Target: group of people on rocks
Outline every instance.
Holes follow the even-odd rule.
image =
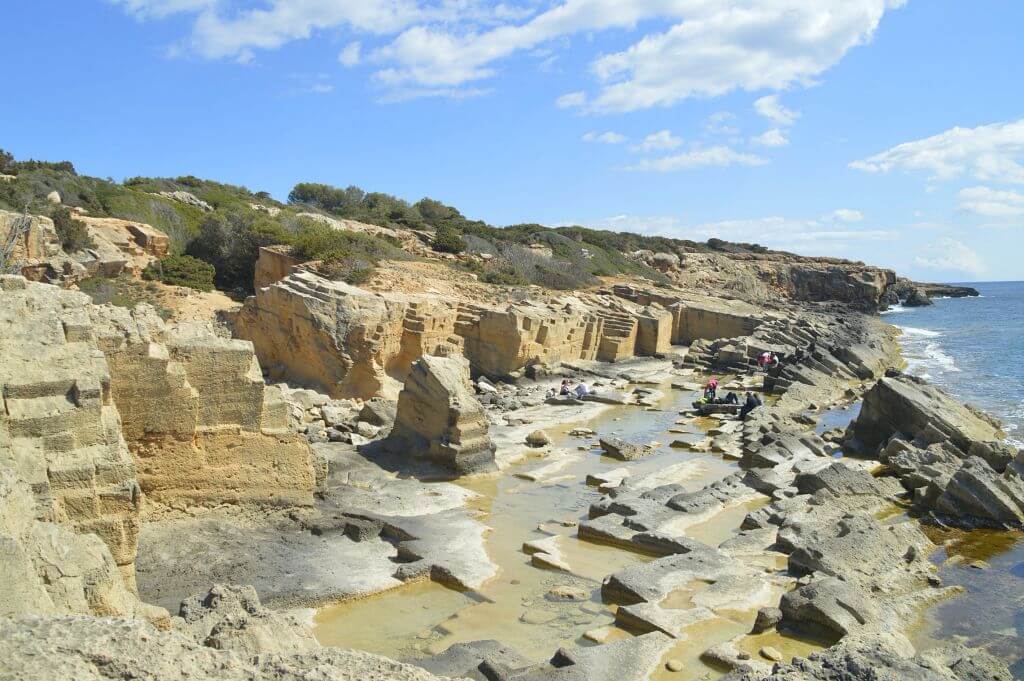
[[[546,396],[550,398],[556,396],[569,397],[573,397],[580,399],[587,395],[591,394],[592,390],[585,380],[581,380],[575,384],[571,379],[566,378],[562,380],[557,392],[555,388],[550,388]]]
[[[723,398],[717,397],[717,391],[719,384],[718,378],[712,377],[708,382],[705,388],[703,397],[700,401],[706,404],[724,404],[739,405],[739,398],[736,393],[731,391]],[[741,420],[745,419],[746,415],[758,407],[763,405],[762,400],[753,391],[747,391],[743,405],[740,410],[739,415]]]

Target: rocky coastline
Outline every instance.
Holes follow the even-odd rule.
[[[132,310],[93,303],[81,293],[17,276],[0,276],[0,379],[5,407],[0,426],[0,540],[4,542],[0,678],[434,679],[439,678],[507,680],[717,678],[739,681],[806,679],[1010,679],[1009,660],[953,642],[920,652],[911,642],[914,620],[931,604],[957,596],[938,576],[928,526],[1020,530],[1024,523],[1024,453],[1005,445],[998,421],[901,372],[898,332],[874,314],[887,304],[971,292],[898,280],[892,272],[825,261],[737,257],[727,267],[759,269],[761,275],[730,277],[708,296],[704,254],[687,263],[660,258],[673,283],[618,280],[569,295],[542,291],[514,301],[334,283],[301,266],[283,267],[267,248],[257,269],[258,292],[214,325],[164,321],[144,304]],[[502,608],[510,592],[513,619],[544,643],[572,630],[572,645],[552,645],[542,658],[507,641],[474,640],[433,623],[401,660],[319,644],[309,623],[312,611],[425,583]],[[765,403],[741,420],[731,415],[702,416],[689,407],[711,375],[721,379],[721,392],[760,392]],[[563,511],[529,527],[492,506],[516,495]],[[548,394],[563,379],[587,382],[590,394],[579,397]],[[635,439],[620,421],[660,429],[656,439]],[[781,365],[761,373],[756,361],[765,351],[782,357]],[[755,280],[787,292],[766,303]],[[608,565],[578,557],[588,546],[603,551]],[[858,415],[831,426],[834,413]]]

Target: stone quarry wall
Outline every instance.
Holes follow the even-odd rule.
[[[122,414],[124,433],[137,463],[139,484],[148,497],[166,504],[207,505],[225,503],[252,503],[276,505],[311,505],[315,488],[313,457],[306,443],[287,430],[287,407],[278,390],[265,386],[251,343],[218,337],[207,328],[199,325],[166,326],[150,308],[141,305],[133,311],[106,306],[90,308],[98,343],[111,367],[111,393]]]
[[[258,289],[268,286],[282,279],[292,272],[302,261],[290,255],[286,246],[260,247],[254,274],[254,286]]]
[[[287,429],[287,407],[279,390],[266,387],[250,343],[217,337],[208,328],[196,326],[168,327],[147,305],[132,311],[111,306],[94,306],[86,295],[14,276],[0,276],[0,467],[9,469],[33,491],[38,518],[83,535],[94,534],[101,539],[129,590],[134,590],[134,574],[143,492],[162,503],[198,505],[241,502],[280,505],[311,505],[316,484],[313,457],[306,443]],[[86,550],[98,570],[106,561],[93,547]]]
[[[669,297],[635,293],[634,298],[607,292],[490,307],[463,300],[440,300],[436,297],[372,292],[299,270],[258,291],[245,304],[235,320],[235,334],[252,342],[262,364],[273,378],[315,386],[336,397],[369,397],[380,394],[395,400],[413,362],[420,356],[461,354],[469,361],[472,372],[493,377],[507,377],[530,365],[582,360],[613,361],[668,352],[672,343],[687,343],[696,338],[717,338],[749,334],[761,320],[748,312],[727,311]]]
[[[120,417],[114,402],[108,363],[96,345],[88,310],[91,304],[87,295],[27,281],[22,277],[0,276],[0,392],[4,404],[0,421],[0,463],[12,470],[32,487],[40,519],[58,523],[82,534],[94,533],[102,539],[130,587],[134,587],[134,562],[136,554],[141,498],[134,463],[121,433]]]

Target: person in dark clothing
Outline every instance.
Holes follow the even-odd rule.
[[[746,399],[744,404],[740,411],[739,415],[741,420],[744,420],[747,415],[756,408],[762,405],[762,400],[749,390],[746,394]]]
[[[730,391],[725,398],[724,403],[728,404],[732,404],[736,405],[739,404],[739,399],[735,392]]]

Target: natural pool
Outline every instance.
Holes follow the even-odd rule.
[[[440,653],[454,643],[496,638],[537,663],[549,658],[558,647],[596,645],[632,635],[614,624],[615,607],[601,602],[600,581],[610,573],[652,557],[576,538],[576,524],[587,517],[589,506],[603,495],[585,479],[626,467],[634,480],[650,475],[649,486],[675,482],[692,491],[736,471],[736,465],[717,454],[670,447],[674,439],[699,443],[718,420],[679,416],[697,396],[694,392],[671,389],[667,383],[659,387],[666,395],[655,408],[615,405],[591,420],[548,429],[554,453],[546,459],[528,458],[497,475],[456,481],[480,496],[471,503],[490,528],[486,546],[489,557],[499,566],[499,574],[475,592],[461,593],[425,580],[364,599],[323,609],[316,616],[316,635],[322,644],[363,649],[398,658],[413,658]],[[700,655],[709,646],[748,632],[756,612],[748,611],[704,621],[683,634],[668,656],[685,662],[686,672],[669,674],[674,679],[715,677],[720,671],[701,662]],[[686,535],[715,546],[732,536],[748,512],[769,501],[764,497],[727,506],[722,512],[687,526]],[[568,434],[573,428],[590,428],[603,435],[614,435],[636,443],[658,443],[652,455],[629,463],[602,456],[596,437],[579,438]],[[547,538],[569,571],[542,569],[533,565],[522,544]],[[818,644],[775,633],[752,638],[751,647],[767,635],[771,645],[788,657],[809,654]],[[668,606],[684,609],[691,594],[682,590]],[[578,594],[573,601],[557,596],[567,592]],[[783,569],[784,563],[773,562],[764,569]]]

